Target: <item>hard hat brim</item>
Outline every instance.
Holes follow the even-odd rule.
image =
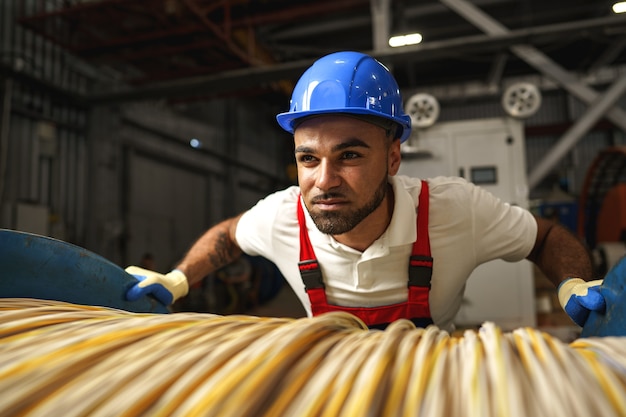
[[[379,112],[361,108],[342,108],[340,109],[325,109],[296,112],[284,112],[277,115],[276,118],[279,125],[286,131],[293,134],[300,119],[307,118],[311,116],[339,114],[344,114],[348,116],[353,115],[360,115],[373,116],[379,118],[390,120],[398,124],[400,128],[397,135],[403,143],[409,137],[411,130],[411,120],[409,116],[399,117],[385,117]]]

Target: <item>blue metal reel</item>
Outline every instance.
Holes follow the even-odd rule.
[[[168,308],[156,300],[147,296],[132,302],[125,300],[125,292],[138,281],[118,266],[104,258],[83,248],[58,240],[34,234],[0,228],[0,298],[34,298],[67,302],[77,304],[110,307],[133,312],[160,313],[169,313]]]
[[[583,337],[608,336],[626,336],[626,257],[623,257],[606,275],[600,288],[600,292],[604,296],[606,303],[606,311],[603,313],[591,312],[583,328],[581,335]]]

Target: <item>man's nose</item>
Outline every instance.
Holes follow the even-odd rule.
[[[337,186],[341,184],[341,178],[338,169],[336,165],[327,160],[322,160],[318,168],[317,176],[316,181],[316,187],[322,190],[328,190]]]

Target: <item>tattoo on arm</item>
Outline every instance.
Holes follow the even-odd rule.
[[[223,231],[218,234],[213,251],[208,254],[209,260],[215,268],[219,268],[226,265],[236,258],[241,252],[237,245],[232,240],[227,232]]]

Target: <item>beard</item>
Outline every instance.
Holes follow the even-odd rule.
[[[322,233],[332,235],[340,235],[349,232],[368,216],[378,208],[386,196],[388,183],[386,174],[383,179],[375,191],[371,199],[367,202],[363,206],[347,212],[330,212],[326,211],[316,212],[308,211],[315,225]],[[322,198],[331,198],[337,195],[331,192],[320,196]]]

